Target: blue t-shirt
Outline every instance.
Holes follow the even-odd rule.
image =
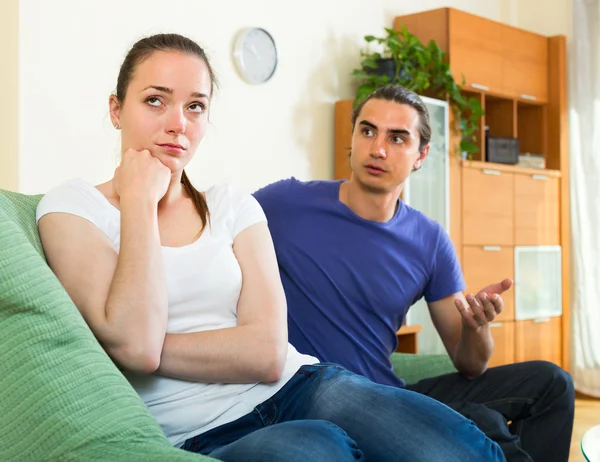
[[[382,223],[365,220],[354,213],[339,200],[340,181],[316,181],[302,182],[292,178],[269,185],[253,193],[266,214],[274,243],[288,306],[289,340],[300,352],[318,357],[322,361],[335,362],[376,382],[402,387],[405,383],[394,374],[390,359],[397,346],[397,333],[410,306],[424,296],[429,303],[464,290],[464,280],[452,243],[444,229],[436,222],[400,201],[396,213],[390,221]]]

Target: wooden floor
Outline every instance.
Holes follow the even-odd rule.
[[[584,462],[585,460],[580,449],[580,444],[583,434],[590,428],[596,425],[600,425],[600,399],[595,399],[577,394],[576,399],[575,418],[571,448],[569,462]]]

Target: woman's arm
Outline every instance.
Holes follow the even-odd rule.
[[[94,225],[81,217],[64,213],[50,213],[39,219],[39,231],[48,263],[63,285],[103,347],[112,358],[124,368],[146,373],[157,369],[166,329],[167,315],[167,297],[158,230],[156,205],[147,200],[121,200],[121,242],[119,254],[105,235]]]
[[[193,381],[212,383],[235,383],[274,382],[280,378],[287,356],[287,324],[286,301],[279,274],[273,243],[266,222],[261,222],[248,227],[235,238],[233,249],[242,271],[242,288],[237,310],[238,322],[237,327],[184,334],[166,334],[158,374]]]

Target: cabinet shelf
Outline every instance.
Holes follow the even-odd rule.
[[[515,173],[529,175],[544,175],[548,177],[557,178],[561,178],[561,171],[559,170],[530,168],[511,165],[488,162],[463,160],[462,163],[463,168],[484,169],[491,169],[509,173]]]

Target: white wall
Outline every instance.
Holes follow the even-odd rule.
[[[538,33],[546,35],[565,35],[569,36],[571,33],[571,10],[572,0],[552,0],[551,2],[547,0],[507,0],[513,12],[514,25]]]
[[[248,191],[291,174],[302,179],[331,178],[333,173],[333,101],[353,96],[355,85],[350,74],[359,61],[359,51],[365,34],[381,34],[384,26],[391,26],[394,16],[442,6],[452,6],[497,20],[504,20],[507,14],[506,0],[403,1],[393,0],[306,0],[299,2],[268,0],[245,1],[165,0],[19,0],[19,190],[28,193],[43,192],[65,179],[77,176],[94,183],[105,181],[112,175],[119,149],[119,139],[107,117],[107,100],[115,85],[119,65],[129,47],[141,36],[158,32],[178,32],[193,38],[206,48],[221,84],[213,102],[210,129],[188,171],[197,186],[204,187],[220,181],[232,182]],[[280,63],[273,80],[261,86],[249,86],[236,75],[231,58],[232,41],[239,29],[248,26],[262,26],[272,33],[279,47]]]

